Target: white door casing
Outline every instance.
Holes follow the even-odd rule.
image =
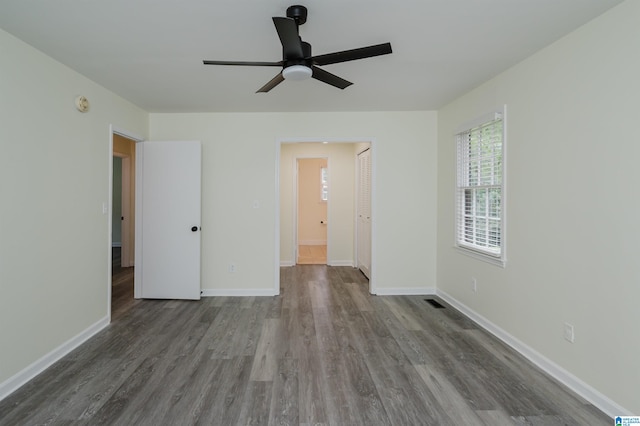
[[[371,151],[368,149],[358,155],[357,163],[358,167],[357,173],[358,179],[357,192],[357,267],[370,279],[371,259]]]
[[[197,141],[167,142],[156,142],[146,141],[136,144],[136,260],[134,292],[135,298],[174,299],[200,299],[201,291],[200,276],[201,222],[201,143]]]

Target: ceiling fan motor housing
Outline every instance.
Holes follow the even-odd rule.
[[[294,19],[297,25],[302,25],[306,22],[307,18],[307,8],[303,6],[299,5],[294,5],[287,8],[286,13],[286,17]]]

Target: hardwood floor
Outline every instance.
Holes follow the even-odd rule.
[[[327,265],[327,245],[298,245],[298,255],[297,264],[301,265],[308,264],[316,264]]]
[[[115,246],[112,250],[112,321],[116,320],[125,313],[135,303],[139,303],[134,298],[134,289],[133,285],[134,267],[121,268],[121,249]]]
[[[445,309],[438,309],[416,296],[375,297],[368,294],[368,283],[362,274],[353,268],[309,265],[281,269],[281,296],[272,297],[214,297],[196,301],[139,300],[121,309],[111,325],[0,403],[0,425],[62,424],[175,425],[297,424],[374,425],[611,425],[611,419],[561,385],[443,302]]]

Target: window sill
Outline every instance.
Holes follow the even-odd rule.
[[[456,251],[466,256],[498,266],[502,268],[506,268],[506,259],[502,257],[498,257],[475,250],[461,246],[456,245],[454,248]]]

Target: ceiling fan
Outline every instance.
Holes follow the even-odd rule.
[[[307,8],[300,5],[289,6],[286,12],[287,17],[272,17],[274,23],[283,48],[283,60],[275,62],[222,61],[208,60],[202,61],[206,65],[269,66],[282,67],[282,71],[257,91],[256,93],[266,93],[286,79],[291,80],[301,80],[311,77],[340,89],[346,88],[352,83],[320,68],[321,66],[388,54],[392,53],[391,44],[387,43],[315,56],[311,55],[311,45],[300,38],[299,33],[299,26],[305,24],[307,17]]]

